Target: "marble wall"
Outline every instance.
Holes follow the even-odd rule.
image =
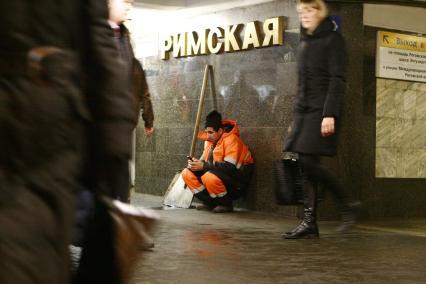
[[[189,152],[199,99],[205,65],[210,63],[214,68],[218,107],[224,118],[236,120],[240,126],[241,137],[253,152],[256,162],[256,170],[247,196],[240,202],[240,206],[260,210],[294,214],[295,208],[283,208],[275,205],[273,194],[273,181],[271,173],[272,161],[281,157],[284,135],[291,120],[292,107],[296,92],[296,74],[295,51],[299,43],[298,22],[294,1],[277,1],[269,3],[229,10],[215,13],[214,17],[207,17],[211,26],[223,26],[228,24],[245,23],[256,20],[262,21],[275,16],[284,16],[286,23],[283,46],[264,48],[232,53],[175,59],[164,61],[155,56],[147,57],[143,59],[155,111],[155,135],[151,138],[143,137],[143,128],[138,126],[136,190],[142,192],[163,195],[167,188],[174,174],[185,166],[187,162],[186,156]],[[214,108],[212,94],[208,93],[204,106],[203,117]],[[203,145],[199,142],[196,149],[196,156],[200,156]],[[202,23],[202,16],[193,18],[194,23]]]
[[[391,178],[426,178],[426,84],[414,82],[385,79],[377,79],[376,119],[376,177]]]

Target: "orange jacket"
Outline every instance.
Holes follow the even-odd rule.
[[[230,164],[234,166],[238,169],[245,165],[254,164],[254,160],[248,147],[248,146],[243,143],[239,136],[239,128],[236,121],[228,120],[223,121],[224,128],[224,132],[217,142],[213,152],[213,165],[209,165],[208,167],[221,168],[228,168]],[[200,160],[208,161],[208,155],[212,145],[212,142],[206,140],[207,138],[207,134],[201,131],[198,135],[199,140],[205,140],[203,153]],[[227,162],[227,167],[222,167],[224,163],[222,162]]]

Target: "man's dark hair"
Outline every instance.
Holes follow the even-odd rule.
[[[211,127],[216,131],[218,131],[221,127],[222,129],[222,117],[220,113],[215,110],[211,112],[206,116],[205,124],[205,128],[210,127]]]

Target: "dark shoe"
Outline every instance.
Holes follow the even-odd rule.
[[[198,204],[197,206],[196,204],[196,209],[202,211],[212,211],[214,207],[206,205],[207,204]]]
[[[296,228],[289,232],[284,233],[282,236],[285,239],[306,239],[317,238],[319,237],[319,233],[318,228],[316,222],[308,223],[304,221],[302,221]]]
[[[290,231],[288,231],[282,234],[283,238],[284,237],[287,235],[291,235],[298,231],[300,226],[304,223],[307,224],[311,224],[310,226],[314,227],[318,235],[318,228],[316,222],[316,213],[314,209],[315,208],[305,208],[304,211],[304,216],[301,223],[296,227]]]
[[[155,245],[153,239],[149,236],[147,232],[141,231],[140,233],[143,238],[142,237],[142,242],[139,246],[139,250],[146,251],[151,251],[154,247]]]
[[[342,233],[346,233],[352,229],[356,222],[356,212],[360,206],[362,204],[359,202],[352,202],[354,203],[350,203],[345,206],[344,207],[341,212],[342,218],[342,222],[338,228],[336,230],[337,232]]]
[[[217,205],[211,197],[206,189],[205,189],[200,192],[193,195],[196,197],[200,200],[202,204],[201,205],[197,205],[196,208],[198,210],[210,211]]]
[[[287,239],[287,238],[291,239],[296,238],[310,238],[314,237],[318,238],[319,237],[319,233],[318,228],[316,221],[316,211],[315,207],[307,207],[309,208],[304,208],[304,216],[302,222],[296,227],[292,230],[284,233],[282,237]],[[310,235],[307,237],[303,236],[305,235]]]
[[[226,206],[218,205],[220,206],[216,206],[213,210],[214,213],[224,213],[231,212],[233,211],[233,207],[231,206]]]
[[[154,242],[147,242],[143,244],[142,245],[139,249],[145,251],[151,251],[151,248],[152,250],[155,246]]]
[[[292,234],[298,229],[301,224],[300,224],[291,230],[283,233],[282,236],[284,237],[286,235]]]
[[[297,230],[298,226],[294,228],[290,231],[285,232],[281,235],[284,237],[286,235],[292,234],[293,233]]]

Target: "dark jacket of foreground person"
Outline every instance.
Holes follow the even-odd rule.
[[[114,41],[118,50],[121,60],[123,60],[126,66],[126,73],[128,76],[128,81],[127,85],[134,96],[134,110],[131,111],[135,114],[134,121],[134,127],[138,122],[140,113],[142,108],[142,114],[141,116],[144,122],[144,126],[147,128],[152,128],[154,123],[154,114],[148,85],[142,64],[135,56],[131,43],[129,30],[125,26],[124,24],[120,24],[118,30],[119,31],[114,31]]]
[[[61,0],[50,1],[44,0],[33,1],[15,0],[0,2],[0,131],[0,260],[0,284],[19,283],[70,283],[68,247],[74,215],[74,192],[80,185],[82,168],[87,174],[84,178],[87,186],[110,196],[113,188],[99,173],[105,173],[115,159],[128,159],[130,155],[130,140],[135,114],[131,112],[132,95],[126,91],[122,64],[117,61],[118,56],[107,21],[108,14],[105,1]]]

